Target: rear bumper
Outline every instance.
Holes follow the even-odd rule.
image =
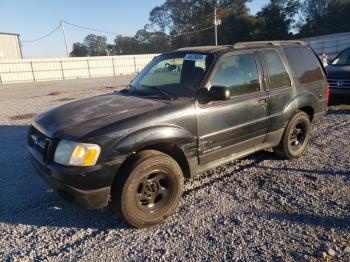
[[[57,166],[57,167],[44,164],[37,159],[31,150],[29,149],[31,161],[34,167],[43,180],[59,195],[66,201],[84,209],[88,209],[92,210],[96,209],[100,209],[108,205],[110,194],[110,182],[98,183],[101,184],[109,183],[109,185],[103,186],[95,185],[94,188],[90,184],[94,182],[96,176],[100,175],[101,179],[107,174],[104,169],[90,171],[88,170],[82,174],[83,173],[69,173],[65,172]],[[79,186],[79,180],[81,180],[81,186]],[[64,169],[69,170],[69,167]],[[92,180],[88,185],[89,180]]]

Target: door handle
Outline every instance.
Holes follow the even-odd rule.
[[[255,103],[252,104],[257,105],[266,104],[267,103],[267,99],[265,98],[261,98],[263,99],[259,99],[253,102]]]

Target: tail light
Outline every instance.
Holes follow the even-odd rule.
[[[330,96],[330,87],[329,83],[327,83],[326,92],[326,100],[327,106],[329,104]]]

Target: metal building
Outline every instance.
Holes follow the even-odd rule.
[[[8,33],[1,33],[0,31],[0,60],[5,59],[22,59],[22,52],[19,40],[19,36],[18,34]]]

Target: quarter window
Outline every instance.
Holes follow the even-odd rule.
[[[243,54],[241,55],[235,55],[224,58],[220,63],[218,69],[212,78],[210,86],[224,86],[230,89],[231,97],[252,93],[259,91],[260,87],[258,73],[254,54]]]
[[[269,89],[275,89],[285,87],[289,87],[291,84],[289,76],[281,59],[279,55],[274,51],[265,51],[264,54],[269,74]]]
[[[312,50],[306,47],[286,47],[284,50],[289,62],[291,65],[298,79],[301,84],[306,84],[318,81],[322,81],[324,79],[320,63],[316,56],[312,51]]]

